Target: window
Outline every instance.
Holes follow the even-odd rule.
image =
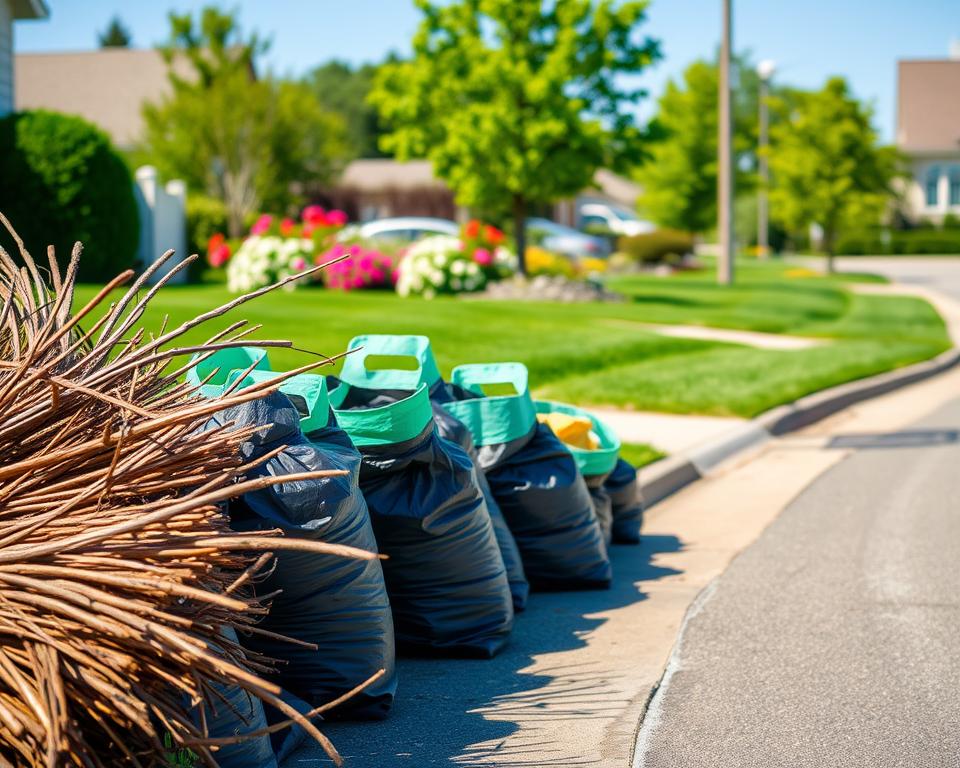
[[[925,191],[925,199],[927,207],[937,207],[939,204],[939,188],[940,170],[939,166],[931,166],[926,172],[924,185]]]
[[[960,165],[954,165],[949,170],[948,179],[949,177],[949,189],[948,194],[949,204],[951,207],[960,206]]]

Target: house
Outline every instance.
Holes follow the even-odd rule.
[[[10,113],[14,108],[15,100],[13,38],[13,22],[18,20],[33,19],[43,19],[49,17],[49,11],[43,0],[0,0],[0,116]]]
[[[144,103],[157,101],[169,93],[168,66],[162,54],[154,49],[107,48],[93,51],[37,53],[21,53],[16,55],[15,85],[17,110],[46,109],[80,116],[103,129],[120,149],[126,150],[136,146],[143,134],[142,108]],[[182,59],[176,67],[178,74],[187,76],[190,66]]]
[[[940,60],[908,60],[898,62],[897,145],[908,159],[911,178],[906,186],[904,198],[906,216],[913,221],[925,220],[940,222],[947,213],[960,216],[960,54],[957,50],[951,58]]]
[[[319,198],[322,203],[345,211],[352,219],[362,221],[395,216],[428,216],[464,221],[469,215],[466,210],[456,205],[452,191],[445,183],[434,175],[431,163],[425,159],[402,162],[386,158],[354,160],[347,165],[338,183],[334,186],[321,192]],[[633,182],[602,168],[596,172],[591,186],[575,199],[558,202],[548,211],[542,211],[558,221],[571,226],[577,224],[577,207],[581,201],[606,202],[634,210],[641,189]]]

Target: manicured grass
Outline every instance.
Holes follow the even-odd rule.
[[[667,455],[649,444],[622,443],[621,446],[620,456],[625,460],[637,468],[641,468],[661,459]]]
[[[269,294],[232,312],[218,324],[192,332],[188,340],[201,341],[232,320],[244,318],[263,325],[258,339],[291,339],[297,347],[332,355],[343,351],[350,338],[360,333],[418,333],[430,336],[443,374],[465,362],[521,361],[529,367],[531,385],[536,394],[573,402],[678,412],[749,416],[819,389],[932,357],[949,346],[943,322],[930,306],[918,298],[854,295],[845,289],[840,278],[823,278],[775,262],[742,265],[735,288],[718,288],[710,271],[668,277],[632,276],[612,279],[609,284],[629,298],[618,304],[574,304],[438,299],[431,302],[375,292],[341,293],[314,288]],[[682,323],[823,337],[832,340],[822,347],[789,352],[760,350],[734,345],[658,336],[642,328],[641,323]],[[175,324],[231,298],[223,286],[191,286],[165,288],[144,320],[148,328],[158,328],[165,312]],[[311,360],[308,353],[284,349],[269,353],[274,367],[282,370]],[[93,295],[93,287],[81,288],[78,303]]]

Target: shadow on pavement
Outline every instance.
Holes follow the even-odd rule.
[[[651,561],[656,554],[681,551],[682,543],[676,536],[646,536],[640,546],[612,546],[614,580],[610,590],[532,594],[526,611],[517,617],[510,645],[493,660],[403,658],[398,662],[399,690],[392,714],[383,722],[323,724],[322,729],[339,750],[348,768],[420,768],[424,766],[589,766],[590,761],[571,761],[568,755],[554,752],[551,744],[538,736],[538,724],[553,724],[569,719],[571,726],[590,718],[609,718],[629,703],[611,696],[604,683],[611,677],[603,662],[548,665],[539,657],[537,673],[523,671],[532,665],[533,657],[585,647],[589,634],[607,620],[595,616],[646,599],[642,583],[679,573],[674,569],[655,566]],[[284,762],[283,768],[306,768],[333,764],[318,748],[311,743]],[[522,727],[530,736],[505,742]]]
[[[880,449],[933,447],[956,443],[960,437],[960,432],[950,429],[944,430],[935,429],[931,430],[914,430],[875,434],[861,434],[839,435],[832,438],[828,444],[828,448],[843,448],[860,450],[867,449]]]

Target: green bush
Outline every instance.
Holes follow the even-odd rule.
[[[51,244],[55,246],[61,265],[65,266],[74,243],[79,240],[84,248],[79,268],[79,278],[83,281],[102,281],[133,265],[138,245],[139,219],[131,176],[124,162],[103,132],[81,118],[40,110],[9,115],[0,121],[0,210],[9,218],[30,251],[41,263],[46,261],[46,247]],[[13,245],[4,235],[4,246]]]
[[[618,245],[618,250],[624,253],[638,264],[653,264],[674,262],[693,251],[694,243],[693,236],[689,233],[671,229],[660,229],[653,232],[620,238]]]
[[[186,219],[188,250],[190,254],[197,253],[203,256],[206,251],[208,239],[215,233],[227,234],[227,224],[228,216],[226,206],[221,200],[198,194],[189,193],[186,202]]]
[[[943,229],[918,228],[918,229],[885,232],[874,230],[846,233],[838,239],[836,250],[838,255],[925,255],[960,254],[960,230],[947,228]]]

